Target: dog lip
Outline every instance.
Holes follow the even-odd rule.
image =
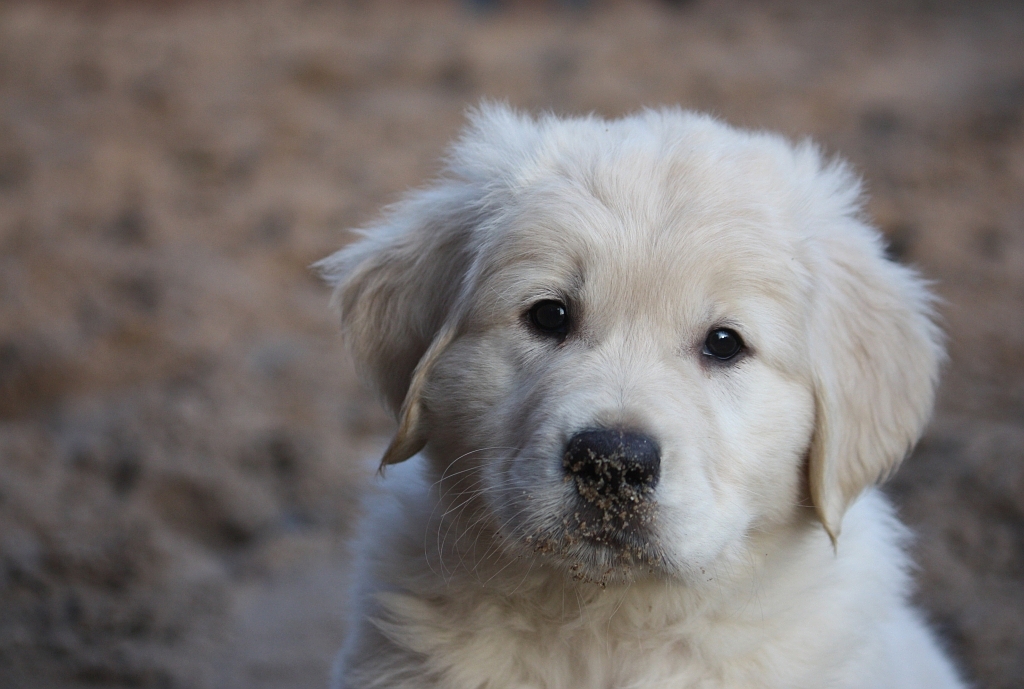
[[[592,505],[577,499],[562,523],[567,532],[580,537],[588,541],[614,547],[618,544],[646,539],[651,532],[651,527],[654,521],[655,511],[653,501],[643,501],[631,509],[623,508],[613,509],[605,505]]]
[[[626,529],[604,528],[600,518],[588,520],[584,512],[576,511],[564,518],[562,532],[559,537],[551,539],[538,539],[536,544],[538,552],[545,552],[559,555],[572,564],[573,579],[590,580],[600,583],[608,581],[610,576],[629,580],[643,572],[652,572],[664,570],[665,556],[654,531],[642,525],[633,523]]]

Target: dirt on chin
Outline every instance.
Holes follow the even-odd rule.
[[[1024,7],[1020,3],[618,2],[348,2],[277,0],[160,3],[21,1],[0,4],[0,687],[322,687],[343,632],[349,561],[343,542],[392,426],[343,356],[327,290],[307,267],[351,239],[348,231],[438,171],[440,154],[462,125],[466,108],[488,97],[530,110],[615,116],[665,103],[712,112],[735,124],[812,138],[851,161],[867,180],[868,212],[886,234],[891,254],[934,280],[950,350],[935,421],[888,489],[917,535],[919,601],[977,687],[1010,689],[1024,677],[1024,190]]]

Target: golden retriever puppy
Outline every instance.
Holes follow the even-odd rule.
[[[920,617],[908,604],[907,534],[874,484],[892,472],[917,440],[930,414],[942,347],[925,284],[910,270],[884,258],[882,237],[863,217],[859,182],[842,163],[824,161],[814,145],[733,129],[709,117],[674,109],[654,110],[617,120],[525,116],[498,105],[485,105],[452,148],[442,178],[398,203],[357,241],[318,266],[336,286],[344,335],[356,361],[398,420],[398,431],[383,459],[384,476],[361,526],[351,628],[337,665],[335,683],[344,689],[657,688],[943,689],[964,686]]]

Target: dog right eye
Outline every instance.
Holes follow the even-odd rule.
[[[744,349],[744,343],[739,334],[733,330],[725,328],[718,328],[708,333],[704,346],[704,353],[721,361],[727,361],[732,359]]]
[[[545,334],[563,336],[567,333],[569,325],[569,313],[565,304],[556,300],[544,300],[535,304],[529,311],[529,320],[537,330]]]

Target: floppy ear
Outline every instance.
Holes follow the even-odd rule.
[[[471,259],[470,237],[479,215],[478,193],[471,185],[456,181],[441,181],[433,188],[417,192],[398,204],[381,223],[364,231],[361,239],[315,265],[335,288],[335,299],[340,307],[343,334],[359,368],[399,420],[398,431],[382,460],[382,466],[406,460],[425,446],[426,439],[420,424],[420,394],[434,362],[454,338],[455,328],[453,315]]]
[[[815,303],[810,314],[810,347],[816,403],[816,424],[809,457],[809,489],[816,513],[835,545],[846,509],[866,487],[889,476],[909,452],[921,434],[931,412],[939,365],[943,357],[942,335],[932,320],[932,298],[922,280],[912,271],[885,258],[879,233],[855,219],[847,217],[834,232],[814,237],[820,244],[812,273],[815,284]]]

